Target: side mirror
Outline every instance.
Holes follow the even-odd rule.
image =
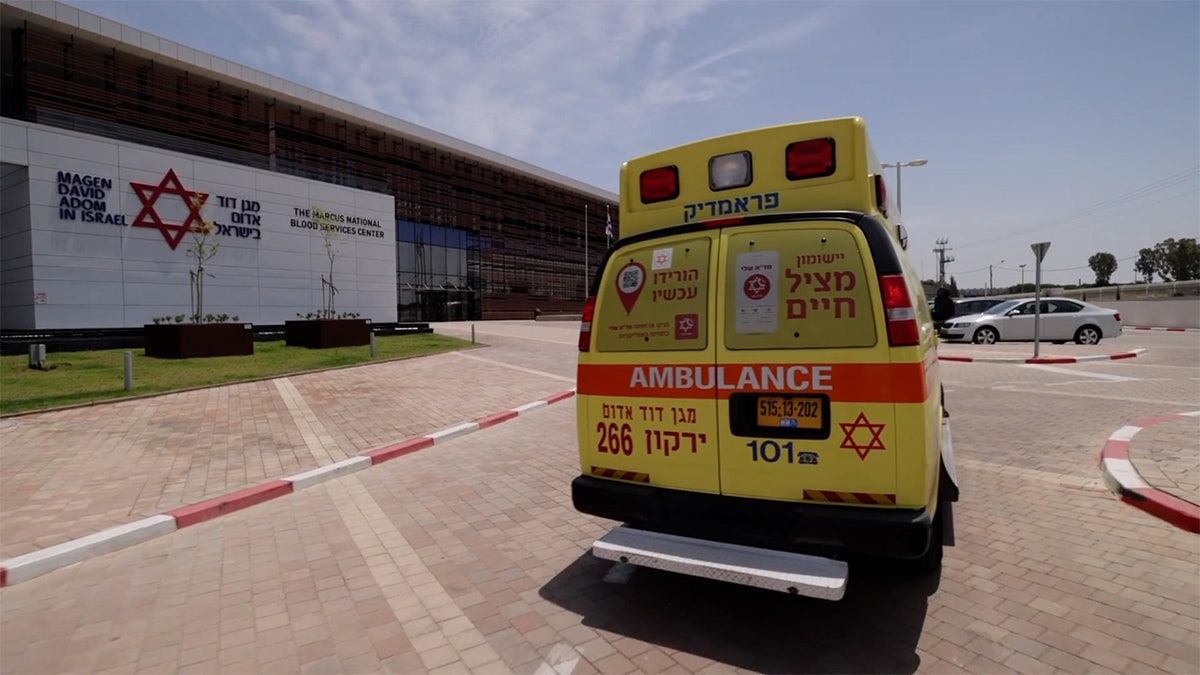
[[[903,250],[907,250],[908,244],[908,237],[906,228],[903,224],[899,224],[896,226],[898,239]]]

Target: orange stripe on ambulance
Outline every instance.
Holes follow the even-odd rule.
[[[750,390],[789,391],[829,391],[833,390],[831,365],[813,366],[794,365],[786,366],[742,366],[735,381],[730,379],[731,374],[725,366],[707,365],[685,365],[681,366],[635,366],[632,372],[629,385],[630,389],[644,388],[651,389]]]

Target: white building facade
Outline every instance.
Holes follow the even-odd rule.
[[[217,252],[204,264],[203,313],[256,324],[279,324],[320,311],[331,281],[336,314],[353,314],[379,323],[396,321],[397,308],[394,197],[6,118],[0,124],[0,309],[0,330],[132,327],[192,314],[198,259],[193,253],[199,237],[193,226],[208,224],[213,231],[203,243]]]

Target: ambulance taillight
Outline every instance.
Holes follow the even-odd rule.
[[[786,153],[786,174],[788,179],[792,181],[832,175],[836,170],[835,143],[833,138],[821,138],[792,143],[787,146]]]
[[[880,212],[886,217],[887,215],[887,191],[886,184],[882,175],[877,173],[874,177],[874,182],[876,205]]]
[[[588,297],[585,303],[582,313],[580,332],[578,340],[578,349],[581,353],[590,351],[590,343],[592,324],[595,310],[596,298],[594,295]]]
[[[904,276],[899,274],[880,276],[880,288],[883,298],[889,342],[890,346],[906,346],[919,344],[920,336],[915,309],[912,304]]]
[[[675,165],[647,170],[641,173],[639,179],[640,197],[643,204],[647,204],[670,200],[678,197],[680,192],[678,170]]]

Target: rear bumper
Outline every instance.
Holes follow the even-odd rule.
[[[923,555],[929,547],[933,520],[928,510],[868,508],[852,506],[804,504],[733,497],[683,491],[580,475],[572,483],[573,506],[580,512],[627,523],[637,528],[677,535],[770,549],[823,555],[856,554],[909,559]]]

